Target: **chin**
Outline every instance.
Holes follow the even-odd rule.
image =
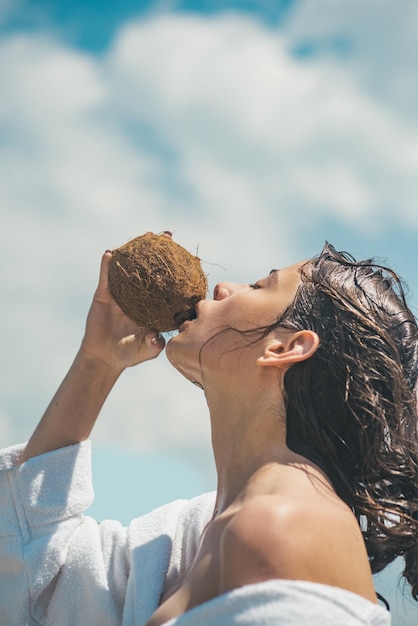
[[[181,354],[183,351],[178,344],[178,334],[176,336],[170,339],[166,345],[166,356],[171,365],[180,371],[181,371]]]
[[[198,370],[197,374],[200,374],[200,368],[195,366],[191,361],[190,356],[186,355],[186,348],[179,339],[179,335],[175,335],[166,345],[166,355],[167,359],[174,368],[188,380],[192,382],[196,379],[196,369]]]
[[[173,337],[168,341],[167,341],[165,349],[166,356],[170,363],[174,365],[172,361],[173,343],[176,340],[177,336],[174,337]]]

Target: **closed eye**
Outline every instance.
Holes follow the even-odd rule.
[[[261,285],[257,284],[250,284],[249,287],[253,289],[260,289],[261,287]]]

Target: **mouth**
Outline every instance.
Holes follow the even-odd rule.
[[[186,322],[194,321],[197,317],[197,314],[195,306],[193,306],[185,310],[181,311],[174,314],[173,319],[178,329]]]

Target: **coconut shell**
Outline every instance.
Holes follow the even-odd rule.
[[[161,332],[177,329],[183,321],[194,318],[195,305],[200,300],[205,298],[207,291],[207,278],[201,267],[200,259],[192,254],[168,237],[148,233],[132,240],[113,251],[108,274],[108,281],[110,293],[123,312],[137,325],[144,328]]]

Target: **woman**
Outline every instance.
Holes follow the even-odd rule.
[[[169,512],[170,522],[154,515],[127,538],[118,526],[95,527],[72,506],[65,513],[51,514],[43,524],[25,522],[19,526],[25,553],[42,543],[42,572],[30,571],[30,598],[21,612],[28,610],[33,624],[193,624],[389,624],[389,614],[378,605],[371,575],[400,555],[405,556],[405,575],[416,599],[418,593],[417,542],[418,532],[416,385],[417,361],[417,327],[395,275],[368,261],[358,263],[327,245],[319,257],[270,274],[253,285],[217,284],[213,299],[198,302],[195,320],[185,322],[167,346],[167,357],[181,373],[204,389],[211,417],[213,449],[219,478],[213,515],[208,518],[208,497]],[[107,267],[111,253],[103,255],[100,283],[92,304],[82,345],[70,370],[19,460],[22,465],[16,468],[17,450],[6,453],[6,467],[17,514],[23,506],[16,494],[30,479],[19,482],[15,472],[32,472],[34,485],[47,483],[56,455],[87,439],[107,395],[124,368],[158,356],[165,344],[162,337],[133,328],[110,298],[107,289]],[[79,601],[69,615],[69,586],[76,586]],[[29,559],[20,558],[15,581],[21,580]],[[136,557],[145,547],[150,553],[137,564]],[[45,487],[57,499],[58,486]],[[138,540],[160,523],[156,532]],[[138,579],[149,592],[142,595]],[[160,548],[167,536],[171,543]]]
[[[366,549],[374,572],[378,571],[399,554],[406,554],[405,577],[411,582],[414,597],[418,598],[418,522],[416,389],[417,367],[417,331],[415,319],[406,306],[402,293],[395,293],[396,278],[370,262],[357,263],[326,245],[319,258],[280,271],[276,270],[254,285],[217,285],[213,300],[199,303],[196,321],[187,322],[167,348],[167,356],[177,369],[204,388],[211,415],[215,457],[219,478],[215,521],[207,529],[203,543],[191,569],[166,595],[166,599],[149,623],[156,626],[218,594],[268,579],[305,580],[346,589],[372,602],[376,601]]]

